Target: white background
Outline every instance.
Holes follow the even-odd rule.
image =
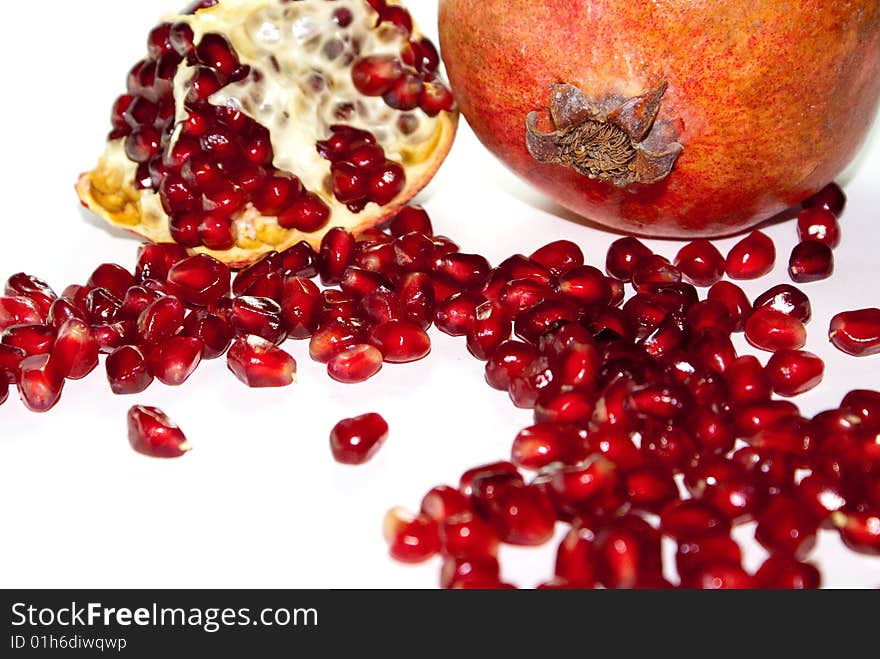
[[[483,384],[482,365],[467,354],[462,341],[434,332],[434,353],[420,364],[386,367],[375,380],[355,387],[335,384],[307,357],[306,344],[287,343],[300,363],[300,385],[277,391],[249,391],[228,373],[222,360],[203,365],[181,389],[156,384],[135,399],[112,397],[101,369],[83,381],[69,384],[59,405],[46,416],[25,412],[14,391],[0,413],[0,587],[433,587],[437,581],[438,563],[412,568],[394,564],[386,556],[380,529],[384,511],[393,504],[415,506],[431,485],[454,481],[465,468],[506,457],[514,435],[532,416]],[[146,33],[164,11],[178,9],[174,0],[60,2],[41,3],[37,17],[33,3],[8,3],[0,52],[4,74],[0,192],[0,279],[22,270],[45,278],[60,292],[68,283],[84,283],[94,267],[105,260],[133,267],[137,241],[109,230],[79,209],[73,187],[77,175],[94,164],[108,129],[110,104],[123,89],[126,72],[144,53]],[[437,230],[497,262],[514,252],[529,252],[549,240],[567,238],[580,243],[590,263],[601,266],[612,235],[581,225],[527,189],[481,148],[465,124],[445,166],[421,199],[432,214]],[[876,136],[844,179],[849,197],[835,277],[805,287],[815,306],[807,348],[827,359],[825,383],[798,401],[809,415],[837,404],[848,388],[877,387],[880,358],[852,359],[834,351],[825,338],[829,318],[838,310],[879,305],[877,274],[880,143]],[[155,461],[134,454],[126,443],[125,411],[135,402],[160,406],[183,427],[196,449],[179,461]],[[336,466],[328,452],[328,432],[338,419],[369,411],[382,412],[392,427],[390,440],[374,462],[360,469]],[[825,534],[816,555],[830,586],[880,586],[880,561],[847,553],[832,534]],[[504,577],[527,588],[551,576],[554,545],[538,549],[503,550]],[[786,279],[785,266],[796,228],[790,223],[767,228],[782,255],[773,274],[745,287],[752,296]],[[428,34],[436,36],[436,1],[415,0],[413,13]],[[680,243],[651,241],[651,247],[672,258]],[[759,565],[763,551],[751,548],[747,565]],[[724,252],[734,240],[718,242]]]

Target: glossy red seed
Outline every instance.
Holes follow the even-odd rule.
[[[624,474],[624,480],[627,496],[632,506],[640,510],[652,513],[659,513],[666,504],[678,498],[678,488],[671,473],[663,468],[648,466],[634,468]]]
[[[801,560],[808,555],[815,545],[818,526],[818,520],[794,499],[788,496],[779,496],[772,499],[767,508],[757,515],[758,524],[755,531],[755,537],[761,545],[772,552],[786,555]]]
[[[847,311],[836,314],[831,320],[829,330],[829,339],[836,348],[848,354],[859,357],[867,356],[880,353],[880,308],[865,308],[860,310]],[[2,326],[2,309],[0,309],[0,326]]]
[[[675,557],[677,572],[684,583],[691,583],[700,571],[715,564],[722,563],[732,565],[741,565],[742,559],[742,552],[739,546],[728,534],[720,534],[679,541]]]
[[[754,309],[769,308],[786,314],[806,323],[811,319],[812,311],[809,299],[799,288],[786,284],[780,284],[769,289],[754,299]]]
[[[401,209],[389,225],[390,232],[393,236],[398,237],[415,232],[430,236],[433,235],[433,229],[429,215],[421,206],[407,206]]]
[[[158,299],[147,307],[139,316],[137,328],[139,342],[147,344],[157,344],[171,337],[179,331],[184,321],[185,308],[176,297],[165,296]]]
[[[511,461],[517,466],[524,469],[538,470],[558,462],[570,463],[576,460],[583,453],[582,442],[578,434],[572,427],[555,423],[539,423],[522,430],[518,433],[513,443],[511,451]]]
[[[53,370],[58,377],[76,380],[83,378],[94,370],[98,365],[99,346],[87,324],[78,318],[71,318],[62,325],[53,346],[49,363],[49,368]]]
[[[801,350],[780,350],[772,355],[765,368],[774,392],[780,395],[789,397],[798,395],[812,389],[821,382],[824,372],[824,361],[813,353]]]
[[[393,508],[386,514],[383,527],[385,539],[388,545],[390,555],[395,560],[405,563],[418,563],[426,561],[438,553],[441,548],[439,525],[435,520],[425,515],[414,515],[399,508]]]
[[[0,381],[9,384],[13,384],[18,381],[20,365],[27,355],[24,350],[16,347],[0,344]]]
[[[733,279],[754,279],[767,274],[771,271],[775,263],[776,255],[776,249],[771,238],[759,231],[753,231],[732,248],[726,257],[725,266],[728,276]]]
[[[246,296],[234,298],[226,316],[234,333],[238,335],[256,335],[278,345],[283,342],[287,335],[287,331],[282,320],[282,311],[280,305],[271,299]]]
[[[44,319],[38,308],[36,303],[29,298],[17,296],[4,296],[0,298],[0,332],[11,326],[23,324],[41,324]]]
[[[589,523],[579,522],[573,525],[560,544],[557,551],[555,569],[555,574],[573,587],[584,588],[592,588],[596,585],[598,574],[598,556],[596,546],[596,533]]]
[[[833,249],[840,243],[840,227],[836,215],[827,208],[819,207],[807,207],[798,214],[797,221],[798,236],[801,241],[814,240],[823,243]]]
[[[768,557],[759,568],[755,575],[756,587],[764,589],[783,589],[787,590],[818,589],[821,585],[821,576],[819,571],[813,564],[797,561],[788,556],[775,554]]]
[[[327,363],[337,354],[354,346],[365,342],[366,336],[366,328],[359,322],[333,319],[319,326],[311,337],[309,345],[309,353],[312,360],[322,363]]]
[[[577,267],[584,265],[584,255],[579,245],[567,240],[558,240],[545,245],[531,254],[530,259],[551,271],[556,276],[562,275]]]
[[[18,273],[9,277],[4,288],[4,296],[19,296],[27,298],[34,302],[39,312],[43,317],[47,316],[53,303],[57,300],[57,295],[46,282],[34,276],[23,273]]]
[[[631,391],[624,403],[627,408],[636,414],[645,415],[664,420],[670,420],[682,414],[688,404],[685,393],[672,386],[660,384],[648,384]]]
[[[467,336],[467,347],[472,356],[485,362],[493,352],[501,343],[509,338],[512,330],[512,323],[504,308],[488,301],[475,308],[475,321]]]
[[[469,499],[459,489],[446,485],[442,485],[433,488],[422,498],[420,512],[442,524],[448,518],[471,511]]]
[[[701,538],[721,534],[730,534],[730,523],[720,510],[709,503],[694,499],[670,502],[660,513],[660,529],[667,535],[679,541]]]
[[[727,281],[720,281],[711,287],[707,295],[708,299],[722,304],[727,310],[733,322],[734,327],[734,331],[742,331],[745,320],[751,312],[752,306],[744,291],[737,285]]]
[[[724,372],[724,376],[729,396],[734,403],[742,404],[755,403],[769,400],[772,392],[772,385],[764,369],[756,357],[749,355],[744,355],[732,362]]]
[[[331,358],[327,365],[328,375],[333,379],[339,382],[350,384],[363,382],[373,377],[381,370],[383,362],[382,353],[375,347],[365,344],[359,344],[338,353]]]
[[[702,458],[685,472],[684,484],[693,497],[710,504],[716,508],[733,524],[737,524],[749,521],[756,512],[762,508],[765,502],[765,494],[759,487],[754,476],[741,464],[721,457],[707,457]]]
[[[802,479],[797,485],[795,494],[800,504],[807,508],[816,519],[823,523],[830,519],[831,515],[836,512],[844,509],[848,502],[848,497],[843,484],[837,479],[829,475],[816,472],[813,472]]]
[[[126,291],[137,283],[133,275],[124,268],[116,264],[102,264],[93,272],[88,281],[87,285],[92,288],[104,288],[116,297],[122,299],[125,295]]]
[[[68,320],[72,318],[79,318],[80,320],[87,321],[87,315],[81,310],[65,299],[57,299],[52,303],[47,317],[46,322],[57,330]]]
[[[739,565],[723,562],[718,562],[702,567],[693,577],[682,584],[682,588],[691,588],[707,590],[728,589],[755,589],[755,580]]]
[[[368,96],[381,96],[391,90],[394,84],[403,74],[403,70],[399,58],[389,55],[364,57],[354,62],[351,72],[353,82],[358,91]]]
[[[4,330],[0,336],[0,343],[24,350],[27,355],[40,355],[49,353],[54,345],[57,333],[53,327],[42,324],[27,324],[25,325],[14,325]]]
[[[374,412],[356,417],[342,420],[334,426],[330,434],[330,446],[334,459],[341,464],[352,465],[361,465],[371,460],[380,450],[387,438],[389,429],[386,421],[379,415]]]
[[[440,525],[440,537],[444,554],[457,558],[464,559],[472,557],[495,556],[500,543],[498,535],[494,527],[470,512],[462,512],[445,518]]]
[[[136,406],[130,409],[127,416],[128,424],[128,439],[131,446],[137,452],[150,457],[161,458],[177,458],[186,454],[192,448],[181,429],[166,415],[160,410],[154,407]]]
[[[768,307],[762,307],[754,311],[747,320],[745,326],[745,336],[749,343],[756,348],[773,352],[780,350],[796,350],[802,348],[806,342],[807,333],[803,323],[794,317]]]
[[[182,331],[184,335],[196,338],[202,341],[203,347],[202,358],[208,360],[217,358],[225,354],[232,340],[232,330],[227,322],[218,316],[205,310],[197,310],[190,313],[184,322]]]
[[[609,278],[605,277],[598,269],[587,265],[572,268],[560,276],[557,285],[558,292],[564,296],[586,306],[599,308],[611,304],[613,293]]]
[[[352,235],[343,229],[337,227],[331,230],[326,234],[321,243],[319,272],[321,276],[321,280],[324,285],[333,285],[339,283],[355,255],[356,244]]]
[[[462,474],[459,484],[459,491],[466,496],[471,497],[474,493],[474,484],[480,480],[491,479],[501,479],[507,482],[515,482],[523,485],[523,481],[515,465],[510,462],[502,461],[473,467]]]
[[[793,281],[797,283],[804,283],[826,279],[832,275],[834,268],[833,252],[828,245],[814,240],[805,240],[794,247],[791,253],[788,270]]]
[[[227,352],[227,367],[241,381],[251,388],[263,388],[289,386],[296,381],[297,366],[295,360],[287,353],[270,342],[258,336],[249,335],[236,338]]]
[[[880,512],[873,510],[843,513],[838,511],[832,515],[832,521],[839,531],[841,539],[847,547],[856,552],[871,555],[880,555]]]
[[[433,265],[434,271],[462,287],[471,288],[481,285],[490,274],[491,268],[487,260],[482,256],[474,254],[450,253],[436,258]]]
[[[508,544],[528,546],[535,546],[543,544],[551,539],[555,528],[556,516],[549,499],[544,491],[534,486],[515,485],[504,489],[498,496],[488,502],[488,518],[498,532],[501,540]]]
[[[210,256],[203,254],[198,254],[177,263],[169,271],[168,280],[174,287],[180,298],[186,303],[197,306],[206,306],[229,294],[231,286],[231,274],[229,268],[224,264]]]
[[[434,321],[439,330],[452,336],[464,336],[472,329],[476,318],[476,308],[481,302],[481,298],[475,294],[467,293],[457,293],[444,300],[439,301],[436,306]]]
[[[737,353],[728,335],[719,330],[712,330],[706,329],[691,339],[690,352],[698,365],[702,367],[720,374],[724,373],[730,364],[736,360]]]
[[[40,413],[47,412],[55,406],[60,398],[63,388],[64,380],[56,375],[53,369],[49,367],[49,355],[36,355],[23,358],[19,367],[18,389],[23,403],[31,411]]]
[[[146,390],[154,380],[153,376],[149,369],[147,359],[141,349],[136,346],[121,346],[108,355],[105,365],[107,378],[114,394],[121,395],[137,394]]]
[[[861,389],[849,391],[841,401],[840,408],[845,411],[850,412],[856,415],[861,419],[862,425],[867,431],[880,430],[880,392],[871,390]]]
[[[492,556],[473,556],[463,559],[458,559],[451,557],[444,559],[441,569],[440,580],[441,587],[449,589],[494,589],[510,587],[500,581],[498,560]]]
[[[832,181],[812,196],[803,202],[804,206],[810,208],[825,208],[831,211],[839,217],[842,213],[844,209],[846,201],[846,196],[842,189]]]
[[[509,340],[501,343],[492,353],[486,363],[485,377],[488,384],[493,388],[503,391],[507,391],[512,380],[521,375],[526,368],[539,356],[538,350],[533,346],[516,340]]]
[[[426,330],[430,327],[434,319],[436,305],[433,285],[428,275],[424,273],[408,273],[398,281],[396,287],[404,319],[414,323]]]
[[[406,363],[421,360],[429,354],[431,349],[431,341],[427,334],[419,325],[406,321],[392,321],[387,323],[383,323],[372,328],[369,333],[369,342],[381,351],[386,362],[391,363]]]
[[[724,275],[725,259],[715,246],[707,240],[695,240],[684,246],[677,254],[673,263],[682,273],[686,281],[698,286],[711,286],[720,280]]]
[[[150,350],[148,360],[150,370],[159,381],[170,386],[178,386],[184,383],[197,368],[201,360],[203,346],[201,340],[192,337],[175,336],[160,343]]]
[[[634,271],[641,260],[652,255],[652,251],[637,239],[632,237],[625,237],[614,241],[609,248],[606,258],[606,272],[611,276],[625,282],[631,281]]]
[[[165,280],[171,267],[178,262],[184,260],[188,256],[184,247],[175,243],[147,243],[139,246],[135,274],[136,278],[140,281],[148,279]]]

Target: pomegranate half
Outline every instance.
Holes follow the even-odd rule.
[[[418,31],[405,7],[386,0],[201,0],[179,14],[168,16],[148,35],[148,55],[128,73],[127,90],[114,104],[107,147],[96,168],[81,177],[76,188],[83,203],[109,222],[156,242],[177,242],[194,252],[207,253],[233,266],[242,266],[273,250],[281,251],[305,239],[316,247],[329,228],[339,226],[354,231],[373,226],[392,216],[430,180],[450,149],[457,126],[457,111],[450,89],[439,79],[437,50]]]
[[[869,129],[880,98],[880,5],[877,0],[854,0],[846,3],[805,0],[800,2],[728,0],[641,2],[613,0],[440,0],[441,47],[449,78],[463,113],[481,141],[513,170],[572,211],[615,229],[660,237],[716,236],[734,233],[793,206],[836,177],[853,158]]]

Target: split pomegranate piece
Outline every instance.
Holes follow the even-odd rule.
[[[332,430],[330,436],[330,446],[334,459],[341,464],[352,465],[361,465],[371,460],[378,452],[386,441],[389,429],[387,423],[379,414],[371,413],[340,421]]]
[[[163,412],[157,408],[137,405],[131,408],[128,413],[128,439],[131,446],[137,452],[150,457],[161,458],[177,458],[183,456],[192,448],[180,428]]]
[[[858,310],[847,311],[836,314],[831,321],[829,331],[829,339],[836,348],[848,354],[861,357],[880,353],[880,308],[866,308]]]
[[[297,365],[294,359],[287,353],[270,342],[258,336],[250,335],[236,338],[227,352],[227,364],[230,371],[245,384],[253,388],[283,387],[293,384],[296,380]]]
[[[440,78],[438,50],[419,33],[405,7],[366,0],[304,0],[294,3],[268,3],[251,0],[228,0],[221,3],[201,3],[191,11],[168,17],[150,33],[146,57],[130,69],[126,93],[114,103],[107,147],[96,168],[80,178],[77,188],[83,203],[106,220],[158,243],[171,243],[209,254],[232,265],[244,265],[271,251],[280,252],[306,239],[315,247],[330,226],[364,230],[390,217],[428,182],[448,152],[457,126],[457,112],[451,92]]]

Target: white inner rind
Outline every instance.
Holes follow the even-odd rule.
[[[324,192],[330,164],[317,153],[316,142],[330,137],[330,125],[346,124],[372,132],[390,159],[400,162],[408,161],[408,151],[429,140],[436,130],[436,121],[416,110],[417,128],[407,136],[396,129],[400,112],[388,107],[381,97],[366,97],[354,88],[351,75],[351,61],[362,55],[399,55],[408,37],[388,23],[376,29],[377,13],[365,2],[329,2],[325,0],[303,0],[296,2],[277,0],[222,0],[222,4],[190,16],[169,16],[164,19],[170,22],[185,21],[192,27],[196,43],[207,33],[222,33],[230,42],[242,62],[252,68],[251,75],[222,89],[208,100],[215,106],[231,105],[270,130],[275,168],[295,173],[310,190]],[[185,118],[184,91],[195,69],[183,62],[175,78],[175,95],[179,120]],[[333,12],[342,6],[351,9],[353,22],[345,28],[338,27],[332,20]],[[346,106],[352,108],[351,115],[339,115],[338,109]]]

